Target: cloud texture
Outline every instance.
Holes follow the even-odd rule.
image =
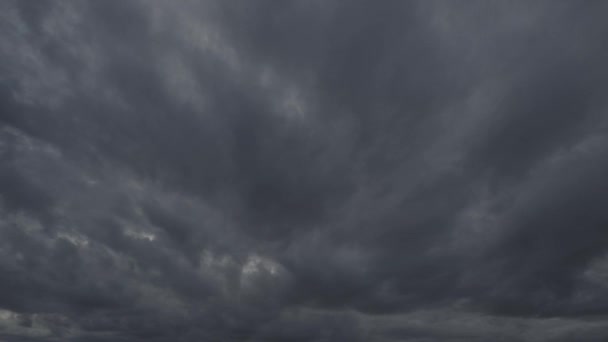
[[[9,1],[0,2],[0,341],[53,341],[433,341],[605,341],[608,337],[608,86],[607,3],[598,1],[244,1]]]

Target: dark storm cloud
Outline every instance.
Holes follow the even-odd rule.
[[[301,2],[135,1],[121,2],[8,1],[0,4],[0,339],[10,341],[541,341],[603,340],[608,337],[608,326],[601,319],[608,311],[607,197],[608,143],[605,93],[608,89],[605,4],[598,2],[397,1]]]

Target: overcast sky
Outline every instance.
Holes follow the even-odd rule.
[[[0,2],[0,342],[295,341],[304,342],[608,341],[608,1],[471,1],[269,0],[193,1],[181,0],[63,1],[8,0]]]

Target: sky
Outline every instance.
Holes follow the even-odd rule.
[[[411,342],[510,341],[608,341],[608,1],[463,1],[191,0],[61,1],[8,0],[0,2],[0,342],[293,341],[304,342],[343,341]]]

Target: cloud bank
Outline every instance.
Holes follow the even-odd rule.
[[[539,341],[605,341],[608,336],[608,118],[607,3],[571,1],[416,1],[159,1],[6,1],[0,3],[0,340],[13,341]]]

